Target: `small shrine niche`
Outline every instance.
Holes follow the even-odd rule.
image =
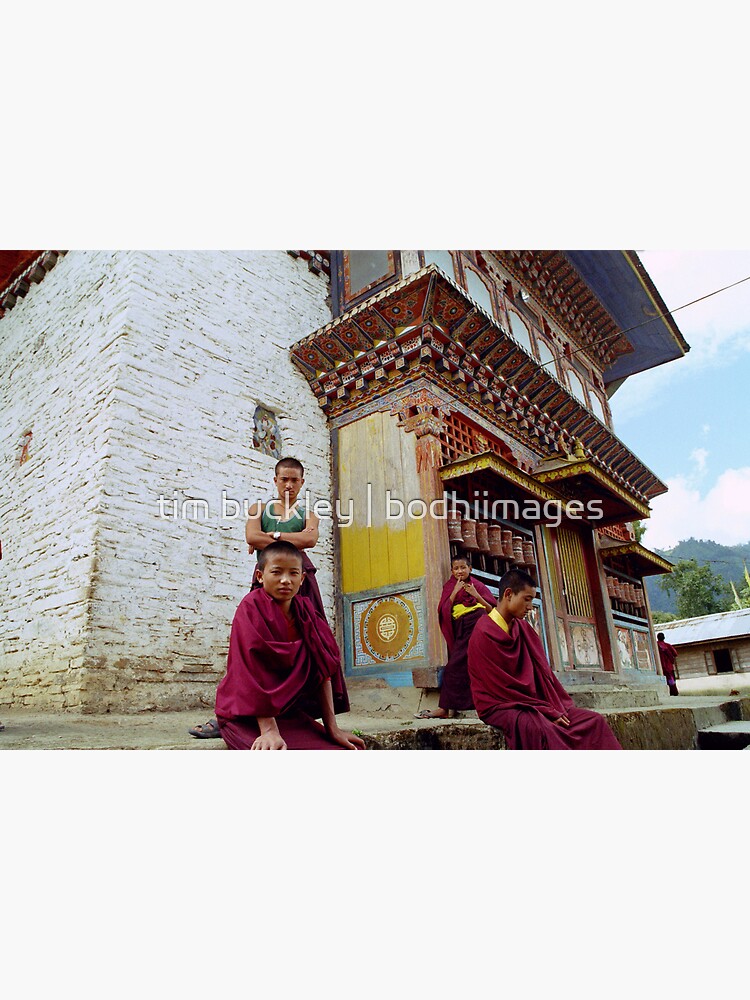
[[[20,442],[20,448],[18,462],[19,467],[25,464],[28,460],[30,456],[30,446],[33,435],[31,430],[27,430],[22,436]]]
[[[253,448],[268,456],[278,459],[282,458],[282,447],[283,443],[277,421],[276,414],[260,405],[255,408],[253,419],[253,425],[252,444]]]

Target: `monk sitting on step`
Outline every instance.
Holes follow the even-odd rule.
[[[311,600],[298,595],[304,577],[301,551],[287,541],[276,541],[259,551],[256,575],[262,587],[247,594],[238,607],[232,624],[226,674],[217,688],[216,715],[221,736],[230,749],[248,750],[365,749],[364,740],[337,727],[336,714],[349,711],[349,702],[341,666],[341,655],[334,636],[325,619],[316,611]]]
[[[618,750],[622,748],[602,716],[596,712],[577,708],[550,666],[541,641],[533,627],[524,620],[536,595],[536,583],[525,571],[512,569],[500,579],[498,606],[476,624],[468,646],[468,668],[474,703],[482,721],[503,731],[510,750]]]

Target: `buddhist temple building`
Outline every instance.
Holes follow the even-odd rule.
[[[468,554],[475,573],[492,589],[510,566],[526,568],[539,586],[532,620],[564,684],[656,685],[660,669],[643,577],[670,571],[670,564],[638,543],[631,522],[645,520],[664,485],[614,433],[608,399],[628,377],[679,358],[689,349],[634,251],[305,251],[270,252],[4,251],[0,255],[0,400],[5,428],[0,501],[0,592],[7,614],[0,626],[0,705],[14,703],[96,711],[209,706],[223,671],[232,612],[249,586],[252,564],[244,543],[243,504],[272,496],[273,465],[283,454],[299,458],[322,524],[320,543],[311,552],[329,618],[335,624],[349,678],[381,678],[390,684],[435,689],[446,654],[436,607],[454,553]]]

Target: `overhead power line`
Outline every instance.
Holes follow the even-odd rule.
[[[569,357],[585,351],[633,331],[657,320],[671,315],[676,312],[702,301],[750,280],[750,275],[744,278],[709,293],[673,309],[655,315],[640,323],[598,340],[590,346],[576,349],[571,351]],[[553,360],[540,365],[541,368],[546,367],[568,356],[564,355],[556,355]]]

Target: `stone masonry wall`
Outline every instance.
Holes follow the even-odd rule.
[[[2,436],[0,451],[0,537],[4,554],[0,566],[0,705],[51,705],[76,708],[80,703],[80,666],[84,657],[92,604],[92,584],[97,572],[97,516],[103,509],[104,477],[111,425],[111,408],[128,295],[126,255],[100,252],[68,255],[0,321],[0,408]],[[23,441],[28,442],[28,459],[21,464]]]
[[[259,403],[277,414],[285,454],[294,454],[306,464],[306,484],[318,498],[331,494],[329,441],[325,419],[305,381],[289,361],[288,346],[330,319],[326,281],[283,252],[129,252],[108,257],[71,251],[62,262],[72,271],[106,263],[102,287],[126,299],[105,411],[106,445],[98,464],[99,505],[94,508],[95,557],[78,577],[86,607],[77,637],[76,653],[65,668],[76,675],[77,701],[44,687],[50,666],[21,640],[29,684],[37,671],[39,678],[33,702],[97,711],[212,706],[216,684],[224,670],[229,628],[236,605],[249,588],[252,564],[244,539],[244,517],[222,517],[234,509],[222,505],[223,495],[243,502],[271,496],[274,459],[252,449],[253,412]],[[312,555],[328,613],[333,606],[331,522],[324,522],[321,540]],[[0,699],[18,696],[6,679]],[[191,504],[183,510],[184,500],[206,501],[207,511]],[[66,319],[65,330],[76,328],[77,314]],[[78,354],[82,374],[92,361]],[[45,291],[60,265],[36,291]],[[171,516],[173,499],[179,516]]]

